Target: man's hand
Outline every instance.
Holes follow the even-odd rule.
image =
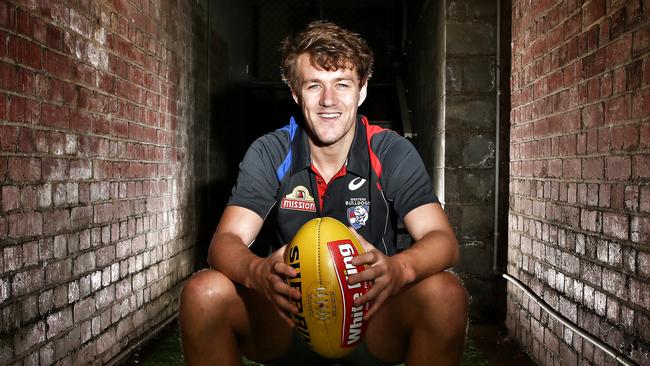
[[[360,235],[352,228],[350,228],[364,248],[365,253],[355,257],[351,260],[351,264],[358,266],[364,264],[370,267],[348,278],[348,283],[352,285],[365,281],[369,281],[373,282],[371,289],[364,295],[354,301],[354,306],[358,307],[368,302],[372,302],[370,309],[364,317],[364,320],[369,320],[387,299],[401,291],[406,284],[406,279],[403,275],[402,263],[394,258],[385,255],[377,249]]]
[[[252,284],[253,289],[264,295],[269,302],[274,305],[277,312],[287,323],[290,327],[294,327],[294,322],[286,313],[298,314],[298,308],[291,300],[298,300],[302,297],[298,289],[290,287],[284,280],[285,277],[293,278],[297,275],[296,270],[284,263],[283,256],[286,246],[285,245],[267,257],[255,262],[252,266]]]

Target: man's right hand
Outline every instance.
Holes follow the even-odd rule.
[[[284,279],[288,277],[293,279],[297,274],[295,269],[285,264],[283,260],[283,255],[287,246],[285,245],[266,258],[260,258],[251,265],[252,274],[251,283],[253,289],[264,295],[269,302],[274,305],[277,312],[287,323],[290,327],[294,327],[294,323],[288,313],[298,314],[298,307],[290,300],[300,300],[301,296],[300,291],[288,285]]]

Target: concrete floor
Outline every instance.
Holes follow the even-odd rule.
[[[468,340],[463,357],[462,366],[532,366],[536,364],[508,338],[506,333],[494,324],[471,324],[469,331]],[[174,321],[160,332],[152,339],[140,348],[135,350],[129,358],[121,364],[125,365],[169,366],[176,365],[184,365],[180,344],[180,338],[177,321]],[[247,363],[251,366],[257,364]]]

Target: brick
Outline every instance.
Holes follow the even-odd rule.
[[[613,70],[613,86],[612,84],[613,89],[612,91],[614,95],[623,94],[627,89],[627,82],[626,67],[621,67]]]
[[[585,29],[589,28],[590,25],[602,17],[606,14],[605,0],[592,0],[583,5],[582,12],[582,28]]]
[[[65,107],[58,106],[56,105],[43,103],[41,106],[41,118],[40,123],[45,126],[63,129],[67,129],[69,126],[69,109]]]
[[[93,217],[93,211],[92,206],[84,206],[82,207],[73,207],[71,210],[71,222],[72,228],[80,228],[88,226],[92,223]]]
[[[5,94],[0,93],[0,120],[4,120],[8,118],[7,98]],[[0,85],[2,85],[2,81],[0,81]]]
[[[0,62],[0,86],[5,89],[12,90],[15,88],[16,71],[16,67],[7,63]]]
[[[38,193],[37,189],[33,186],[26,186],[20,189],[20,204],[22,208],[28,211],[32,211],[38,208]]]
[[[52,314],[47,317],[47,338],[49,339],[55,337],[62,332],[73,325],[72,314],[72,309],[68,307],[63,309],[60,311]]]
[[[18,182],[29,182],[39,180],[41,177],[41,165],[39,159],[18,157],[10,157],[8,160],[8,165],[9,179]]]
[[[31,293],[36,292],[43,286],[44,280],[44,272],[42,268],[37,268],[18,272],[14,277],[12,283],[12,292],[13,296],[20,296]]]
[[[7,3],[0,3],[0,25],[8,29],[13,29],[15,22],[15,8],[13,4]]]
[[[628,224],[629,226],[628,215],[605,212],[601,215],[603,215],[603,234],[622,240],[628,240]]]
[[[43,63],[42,50],[39,45],[26,39],[14,36],[10,36],[7,45],[7,56],[15,60],[19,64],[27,66],[34,69],[41,69]]]
[[[650,155],[632,155],[632,178],[646,178],[650,177]]]
[[[645,25],[633,34],[633,45],[632,52],[633,56],[638,56],[650,50],[650,25]]]
[[[79,324],[82,321],[90,318],[94,314],[95,310],[95,301],[94,297],[89,297],[74,304],[73,313],[73,319],[75,324]]]
[[[52,199],[54,206],[58,207],[63,206],[66,204],[66,194],[67,192],[65,187],[65,183],[54,183],[53,186],[52,195]]]
[[[644,147],[650,147],[650,123],[646,124],[642,124],[639,129],[639,146],[643,148]]]
[[[650,308],[650,286],[647,285],[647,283],[641,282],[631,277],[629,281],[630,283],[629,289],[630,295],[630,300],[635,304],[645,309]]]
[[[583,72],[582,76],[585,80],[597,75],[605,71],[606,64],[605,59],[606,55],[604,50],[599,50],[588,56],[583,59]]]
[[[38,321],[38,322],[31,324],[26,325],[20,328],[14,338],[14,349],[17,354],[22,354],[26,351],[33,346],[41,343],[45,341],[46,337],[45,332],[45,323],[42,321]]]
[[[8,226],[8,236],[11,238],[18,238],[41,235],[43,232],[43,218],[40,212],[33,212],[29,213],[20,213],[12,214],[7,216]]]
[[[639,264],[639,274],[644,277],[650,279],[650,252],[644,251],[640,251],[639,250],[637,259]]]
[[[54,238],[53,249],[53,254],[55,259],[59,259],[64,258],[67,254],[67,240],[65,235],[59,235]]]
[[[563,178],[579,178],[581,173],[581,159],[564,159],[562,169],[563,169],[562,174]]]
[[[587,158],[582,161],[582,179],[588,179],[603,178],[604,172],[604,164],[602,158]]]
[[[69,79],[72,74],[72,60],[67,57],[51,51],[45,49],[43,59],[43,69],[51,75],[56,77],[60,79]]]
[[[650,186],[641,186],[639,196],[640,194],[639,201],[639,208],[641,212],[650,212]]]
[[[43,213],[43,218],[44,222],[43,229],[43,234],[48,235],[61,234],[69,230],[70,226],[70,215],[68,209],[60,209],[58,210],[50,211]]]
[[[632,118],[642,118],[646,117],[650,115],[650,89],[646,89],[641,91],[634,93],[632,101]]]
[[[3,186],[1,192],[2,190],[2,211],[6,212],[20,208],[20,190],[18,186]]]
[[[625,121],[630,119],[631,113],[631,97],[627,94],[622,96],[609,100],[605,103],[605,123],[610,124],[621,122]]]
[[[626,186],[624,191],[625,203],[625,209],[629,211],[637,211],[639,207],[639,186]]]
[[[68,176],[69,164],[69,160],[65,159],[60,159],[44,158],[42,162],[42,171],[43,179],[50,181],[57,181],[66,179]]]
[[[96,254],[93,252],[88,252],[78,256],[74,260],[74,264],[72,270],[74,276],[76,276],[93,271],[96,267]]]
[[[598,211],[586,209],[582,209],[580,217],[580,226],[582,229],[597,233],[601,231],[602,222],[601,224],[602,214]]]
[[[63,283],[69,279],[72,273],[72,259],[67,259],[48,263],[45,269],[46,276],[45,277],[45,282],[47,286],[57,285],[58,284]]]
[[[605,159],[605,164],[606,178],[610,180],[625,180],[630,178],[631,172],[631,160],[629,156],[606,156]]]
[[[644,217],[633,216],[631,220],[631,228],[630,237],[633,242],[640,243],[646,243],[650,242],[650,218]]]
[[[18,130],[18,145],[17,147],[19,152],[28,153],[35,152],[36,150],[35,143],[36,145],[34,130],[30,128],[24,128],[20,127]]]
[[[70,163],[70,168],[69,175],[70,179],[75,180],[86,180],[92,178],[92,162],[89,160],[71,160]]]
[[[603,103],[597,103],[586,107],[582,108],[582,119],[583,123],[586,128],[591,128],[601,126],[603,123]]]

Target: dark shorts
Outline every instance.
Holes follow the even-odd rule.
[[[391,366],[396,364],[382,362],[370,353],[365,342],[360,345],[347,356],[343,359],[337,360],[328,359],[314,352],[307,344],[303,342],[296,336],[290,350],[281,358],[274,362],[264,364],[267,366],[329,366],[333,365],[352,366]]]

